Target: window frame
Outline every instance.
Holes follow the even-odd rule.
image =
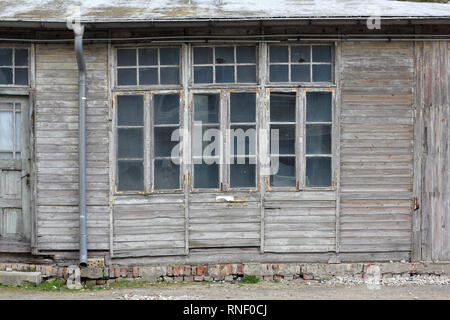
[[[117,90],[129,91],[130,90],[142,90],[140,91],[156,90],[177,89],[182,90],[183,86],[183,77],[184,63],[183,58],[184,52],[182,44],[168,44],[166,45],[162,44],[158,45],[154,44],[153,45],[149,44],[131,45],[127,44],[113,46],[113,75],[112,79],[113,87]],[[160,56],[159,52],[161,48],[179,48],[179,62],[178,66],[179,70],[179,84],[157,84],[143,85],[139,84],[139,68],[147,68],[150,66],[139,66],[138,55],[139,57],[139,49],[146,49],[146,48],[158,50],[158,64],[153,67],[158,69],[158,80],[160,83]],[[136,52],[136,66],[118,66],[118,58],[117,52],[121,49],[134,49]],[[118,69],[132,68],[136,69],[136,85],[118,85]],[[162,65],[163,67],[170,66],[174,67],[176,65]]]
[[[189,178],[189,187],[191,193],[216,193],[225,191],[224,170],[224,142],[225,136],[223,132],[224,124],[223,114],[224,104],[224,98],[225,90],[221,89],[194,89],[190,90],[189,103],[189,124],[188,128],[190,137],[190,153]],[[219,188],[195,188],[194,185],[195,174],[194,165],[195,165],[194,160],[193,146],[194,136],[194,94],[219,94],[219,130],[221,134],[221,138],[219,144]]]
[[[255,164],[256,168],[255,173],[255,187],[234,187],[234,188],[230,186],[231,182],[231,148],[230,150],[231,144],[230,137],[227,133],[225,136],[226,155],[224,155],[226,158],[226,191],[234,192],[234,191],[238,192],[242,191],[251,192],[257,192],[260,187],[260,157],[259,153],[260,149],[260,141],[258,133],[261,127],[261,109],[260,102],[261,94],[260,90],[256,88],[252,89],[239,88],[241,89],[230,89],[226,90],[225,100],[226,106],[226,125],[225,130],[230,129],[231,125],[230,117],[231,101],[231,93],[249,93],[254,92],[256,101],[255,102],[256,106],[255,115],[255,128],[256,132],[255,141]]]
[[[184,174],[182,169],[184,164],[183,153],[183,138],[180,134],[180,147],[180,185],[180,189],[170,189],[154,190],[154,163],[155,157],[153,156],[154,146],[153,103],[153,96],[156,94],[177,94],[180,96],[179,113],[180,120],[179,127],[182,131],[184,127],[183,117],[184,107],[184,99],[182,90],[152,90],[150,91],[126,91],[114,92],[113,134],[114,146],[114,166],[115,170],[114,179],[114,193],[117,195],[128,195],[139,194],[143,195],[158,194],[166,194],[164,193],[176,194],[183,193],[184,189]],[[118,183],[119,179],[118,174],[118,127],[117,123],[118,117],[117,115],[118,105],[117,97],[124,95],[142,95],[144,100],[143,103],[144,112],[143,131],[143,174],[144,190],[140,191],[134,190],[118,190]]]
[[[191,88],[200,89],[222,89],[231,88],[254,87],[259,86],[260,82],[261,66],[262,66],[260,53],[261,51],[261,46],[256,42],[249,43],[236,41],[237,42],[223,43],[206,43],[191,45],[189,49],[190,54],[189,61],[189,65],[187,69],[189,72],[188,83]],[[235,62],[231,64],[216,64],[215,59],[215,47],[229,47],[234,46]],[[215,78],[215,66],[230,66],[234,65],[235,77],[235,82],[216,83]],[[206,64],[194,65],[194,48],[203,47],[213,48],[213,62],[210,64]],[[209,83],[194,83],[194,66],[210,66],[213,70],[213,82]],[[237,63],[236,51],[238,46],[255,46],[255,63]],[[256,81],[254,82],[237,82],[237,67],[242,65],[244,66],[249,65],[255,65],[256,71],[255,77]]]
[[[267,178],[267,191],[297,191],[301,190],[301,168],[302,164],[301,160],[302,152],[301,140],[299,135],[302,130],[303,123],[300,119],[303,115],[299,111],[301,107],[301,93],[299,89],[295,88],[268,88],[267,91],[268,106],[267,111],[267,126],[269,130],[269,134],[268,141],[269,146],[267,150],[269,159],[271,158],[270,142],[271,136],[270,127],[271,123],[270,118],[270,95],[273,93],[295,93],[296,95],[295,99],[296,103],[295,110],[295,121],[291,121],[295,124],[295,157],[296,171],[295,175],[296,179],[296,186],[292,187],[283,187],[271,186],[270,181],[270,174]]]
[[[340,157],[336,153],[339,148],[338,116],[336,73],[339,71],[336,42],[319,43],[331,46],[332,54],[331,68],[333,82],[285,83],[270,83],[269,78],[270,63],[269,48],[274,43],[241,43],[237,41],[231,45],[236,49],[240,45],[256,45],[256,83],[223,83],[193,84],[193,47],[201,46],[205,47],[230,46],[230,44],[219,43],[214,45],[178,43],[174,45],[132,45],[128,44],[111,46],[110,55],[113,66],[110,73],[112,102],[112,109],[110,117],[113,122],[111,155],[115,163],[111,165],[115,171],[112,175],[113,182],[112,191],[114,195],[148,195],[162,193],[174,194],[189,193],[264,192],[272,192],[327,191],[336,189],[338,167],[336,163]],[[267,142],[257,135],[256,140],[256,188],[230,188],[230,142],[225,130],[230,128],[230,92],[251,92],[256,92],[256,129],[270,129],[270,92],[296,92],[296,161],[296,178],[297,182],[295,187],[270,187],[270,175],[261,176],[261,157],[270,157],[270,149],[262,150],[263,145],[270,145],[270,130]],[[176,93],[180,94],[180,131],[188,130],[188,137],[180,136],[180,189],[160,190],[153,190],[154,183],[153,130],[153,96],[157,94]],[[117,106],[116,96],[121,95],[135,95],[144,94],[144,191],[118,191],[117,126]],[[221,135],[219,172],[220,176],[219,188],[194,188],[194,167],[192,150],[193,126],[193,98],[195,93],[218,93],[220,98],[220,117],[219,122]],[[306,187],[306,94],[310,91],[332,91],[331,156],[331,187]],[[117,69],[116,65],[117,49],[125,49],[132,48],[136,50],[150,47],[177,47],[180,51],[180,83],[176,85],[116,86]],[[317,44],[299,42],[288,42],[289,45],[311,45]],[[287,44],[280,42],[275,45]]]
[[[34,67],[34,56],[33,58],[34,47],[24,45],[14,44],[4,44],[0,44],[1,49],[13,49],[12,59],[13,57],[13,64],[10,66],[1,66],[0,68],[5,68],[9,67],[13,69],[13,84],[0,84],[0,88],[30,88],[34,82],[32,76],[33,75],[32,70]],[[27,66],[23,66],[15,67],[15,49],[27,49],[28,55]],[[15,68],[28,68],[28,84],[22,84],[16,85],[15,82]]]
[[[334,42],[316,43],[318,42],[296,42],[292,41],[288,42],[284,41],[285,42],[273,43],[268,43],[266,47],[266,59],[267,63],[266,68],[267,75],[265,83],[266,87],[291,87],[289,86],[299,87],[299,86],[308,88],[315,87],[336,87],[336,72],[335,68],[336,64],[336,50]],[[305,64],[309,65],[310,69],[310,82],[300,82],[296,81],[280,82],[270,82],[270,66],[273,64],[280,64],[289,66],[288,67],[289,80],[291,73],[291,65],[300,65],[300,63],[291,63],[291,46],[310,46],[310,62]],[[313,77],[312,69],[313,65],[330,65],[331,75],[331,81],[327,82],[316,82],[312,81]],[[329,46],[331,49],[331,62],[312,62],[312,46]],[[270,46],[288,46],[288,54],[289,62],[271,63],[270,60]]]
[[[302,154],[303,158],[302,157],[303,166],[301,174],[302,188],[304,190],[323,190],[321,191],[330,190],[335,190],[336,180],[335,174],[336,166],[335,160],[336,158],[336,143],[334,143],[338,137],[335,137],[336,127],[336,91],[334,88],[303,88],[302,91],[302,111],[304,116],[302,132],[303,138]],[[314,155],[316,154],[308,155],[306,152],[306,127],[308,123],[306,119],[307,97],[307,92],[331,92],[331,122],[311,122],[317,124],[322,124],[320,123],[331,125],[331,154],[326,154]],[[321,187],[307,186],[306,183],[306,163],[307,157],[312,157],[314,156],[327,157],[331,157],[331,186],[325,186]]]

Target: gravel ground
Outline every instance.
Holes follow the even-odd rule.
[[[238,300],[246,299],[257,300],[263,299],[270,300],[338,299],[343,300],[352,299],[365,300],[450,300],[450,276],[416,276],[414,277],[394,277],[381,282],[369,285],[361,279],[349,277],[338,277],[325,282],[299,280],[291,281],[283,281],[278,283],[270,282],[262,282],[255,284],[207,283],[172,284],[166,285],[160,284],[143,288],[104,289],[94,291],[88,290],[73,292],[64,291],[60,292],[50,292],[21,289],[0,289],[0,300],[14,300],[18,299],[35,300],[59,299],[64,300],[90,300],[94,299],[109,300]]]

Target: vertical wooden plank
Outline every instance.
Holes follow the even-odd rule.
[[[335,175],[334,179],[335,183],[336,203],[336,219],[335,223],[336,225],[335,234],[336,248],[335,250],[338,254],[340,250],[340,171],[341,167],[340,156],[340,138],[341,98],[341,75],[342,65],[341,61],[342,53],[342,47],[341,42],[335,42],[335,75],[336,83],[335,100],[334,104],[335,108],[334,115],[334,119],[333,134],[332,141],[334,141],[333,145],[335,146],[333,163],[334,162]]]
[[[430,140],[430,135],[433,130],[432,125],[432,121],[430,121],[431,98],[432,94],[431,63],[431,59],[432,43],[428,42],[423,42],[423,94],[423,117],[424,121],[423,128],[423,145],[422,180],[422,215],[421,226],[422,232],[421,236],[422,240],[422,245],[421,256],[422,260],[431,260],[431,232],[430,228],[431,222],[431,215],[432,205],[430,197],[430,184],[431,178],[429,152],[431,147]]]
[[[258,108],[260,121],[259,126],[260,130],[267,130],[268,119],[267,114],[268,98],[266,90],[267,76],[267,44],[265,43],[260,43],[259,48],[259,56],[260,88],[259,86],[260,98]],[[265,242],[265,203],[266,179],[269,179],[262,170],[260,165],[258,165],[260,174],[259,179],[260,207],[260,252],[264,254]],[[264,141],[260,136],[259,142],[260,146],[259,151],[259,163],[261,164],[261,158],[262,156],[265,160],[267,156],[267,145],[268,141]],[[270,135],[268,137],[270,140]]]
[[[184,203],[185,225],[185,254],[189,255],[189,209],[190,205],[189,200],[190,187],[189,182],[189,165],[191,157],[190,152],[190,135],[188,134],[190,125],[189,112],[189,68],[190,46],[187,44],[183,44],[182,47],[183,56],[182,63],[182,74],[183,96],[183,117],[182,121],[183,125],[182,127],[183,131],[182,137],[183,141],[182,150],[183,159],[182,172],[184,179],[183,192],[184,190]]]
[[[413,178],[413,194],[415,207],[413,208],[412,229],[412,250],[411,257],[412,261],[421,261],[421,221],[422,203],[421,199],[422,193],[422,167],[423,145],[422,139],[423,129],[423,48],[423,42],[415,42],[415,76],[414,99],[414,110],[415,114],[414,119],[414,155]]]

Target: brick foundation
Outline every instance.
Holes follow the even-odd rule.
[[[181,282],[224,281],[228,282],[239,281],[244,275],[255,276],[263,280],[287,281],[294,280],[325,280],[333,277],[347,275],[365,277],[366,273],[372,272],[374,265],[382,277],[389,277],[399,274],[405,276],[419,274],[450,275],[450,263],[399,263],[371,263],[331,264],[297,264],[293,263],[287,264],[267,264],[259,263],[237,264],[189,265],[132,266],[127,267],[105,266],[101,263],[94,266],[82,269],[81,276],[84,281],[96,281],[97,285],[107,284],[122,279],[133,279],[147,281]],[[68,275],[67,267],[48,265],[38,265],[18,263],[0,263],[0,271],[36,271],[41,272],[43,278],[62,278],[67,279]]]

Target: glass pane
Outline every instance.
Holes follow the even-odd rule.
[[[310,82],[310,65],[291,65],[291,81],[294,82]]]
[[[117,65],[120,66],[136,66],[136,50],[134,49],[118,49],[117,52]]]
[[[292,93],[270,93],[270,122],[296,122],[296,92]]]
[[[306,185],[310,187],[327,187],[331,186],[331,157],[306,157]]]
[[[179,84],[179,68],[177,67],[164,67],[160,68],[161,84]]]
[[[118,85],[136,85],[136,73],[137,73],[136,69],[128,68],[124,69],[118,69]]]
[[[237,66],[237,82],[240,83],[255,83],[256,81],[256,66]]]
[[[176,189],[180,189],[180,166],[173,163],[171,159],[158,159],[154,161],[154,189],[157,190]]]
[[[236,159],[234,163],[230,165],[230,188],[249,187],[256,187],[256,165],[247,163],[249,162],[248,157],[246,160],[246,164],[235,164],[237,163]]]
[[[180,141],[172,141],[172,135],[174,131],[178,129],[178,127],[154,127],[154,155],[157,157],[171,157],[172,151]]]
[[[15,149],[16,151],[20,151],[21,149],[21,113],[17,113],[16,111],[15,116]],[[20,107],[20,103],[19,106],[17,107]]]
[[[118,128],[118,158],[143,158],[143,128]]]
[[[218,189],[220,185],[219,180],[220,177],[219,172],[219,165],[214,163],[209,165],[204,163],[200,164],[194,164],[194,188],[211,188]]]
[[[216,83],[233,83],[235,82],[234,77],[234,66],[216,66]]]
[[[28,83],[28,68],[15,68],[15,84],[18,85],[27,85]]]
[[[307,124],[306,127],[306,154],[331,154],[331,125],[325,125],[319,124],[311,125]]]
[[[13,82],[13,69],[11,68],[0,68],[0,84],[12,84]]]
[[[118,118],[117,122],[119,126],[139,126],[143,125],[143,101],[144,95],[121,95],[117,96],[118,108]]]
[[[12,159],[13,157],[13,153],[11,152],[12,153],[6,152],[0,152],[0,159]],[[0,139],[1,141],[1,137]]]
[[[145,49],[140,49],[138,50],[139,60],[139,65],[143,66],[144,65],[158,65],[158,49],[154,48],[143,48]]]
[[[289,62],[288,50],[288,46],[270,46],[270,62]]]
[[[219,112],[220,94],[194,94],[194,121],[201,121],[205,124],[214,124],[219,123]]]
[[[216,64],[225,64],[234,63],[234,47],[216,47],[215,50],[215,58]]]
[[[0,48],[0,66],[12,66],[13,62],[12,56],[13,50],[10,48]]]
[[[289,82],[288,65],[271,65],[270,68],[270,81],[273,82]]]
[[[279,134],[279,154],[295,154],[295,125],[271,125],[270,128],[272,130],[278,130]],[[274,148],[271,143],[271,153],[276,153],[276,150],[272,150]]]
[[[212,83],[213,81],[213,71],[212,67],[194,67],[194,82],[197,83]]]
[[[252,92],[244,93],[236,93],[232,92],[230,95],[230,123],[256,122],[256,93]]]
[[[237,63],[256,63],[256,47],[254,46],[237,46],[236,51],[237,59]]]
[[[332,122],[332,92],[307,92],[306,99],[306,122]]]
[[[194,138],[193,142],[192,142],[195,153],[201,151],[201,154],[195,154],[199,156],[202,155],[209,157],[215,156],[219,153],[220,145],[220,135],[219,137],[220,132],[218,126],[204,126],[200,127],[195,125],[195,130],[200,130],[201,134],[201,140]],[[198,147],[201,142],[201,149]]]
[[[6,151],[13,150],[13,113],[11,112],[6,112],[0,111],[0,151]]]
[[[5,109],[8,110],[12,110],[14,106],[14,104],[13,103],[1,102],[0,103],[0,109],[5,110]]]
[[[154,124],[158,125],[161,124],[179,124],[179,107],[180,99],[178,94],[157,94],[153,96],[154,118]]]
[[[160,64],[163,65],[178,65],[179,63],[179,49],[177,48],[161,48],[160,51]]]
[[[316,82],[330,82],[331,80],[331,65],[313,65],[313,81]]]
[[[151,85],[158,84],[158,69],[156,68],[140,68],[139,71],[139,84],[142,85]]]
[[[331,62],[331,47],[329,46],[313,46],[312,48],[313,62]]]
[[[140,191],[144,189],[143,172],[144,172],[143,167],[143,161],[130,161],[118,160],[118,191]]]
[[[15,52],[15,66],[28,66],[28,50],[26,49],[16,49]]]
[[[194,50],[194,64],[212,64],[213,62],[213,48],[211,47],[195,47]]]
[[[246,155],[256,155],[256,126],[235,126],[233,125],[229,127],[232,130],[230,134],[230,138],[234,147],[230,145],[230,149],[232,153],[231,155],[237,155],[241,156]]]
[[[310,62],[310,46],[292,46],[291,49],[291,62],[297,63]]]
[[[271,159],[273,167],[278,167],[278,171],[274,173],[274,174],[270,176],[270,182],[271,186],[278,187],[296,187],[296,170],[295,157],[278,157]],[[278,161],[278,166],[274,166],[274,162]]]

